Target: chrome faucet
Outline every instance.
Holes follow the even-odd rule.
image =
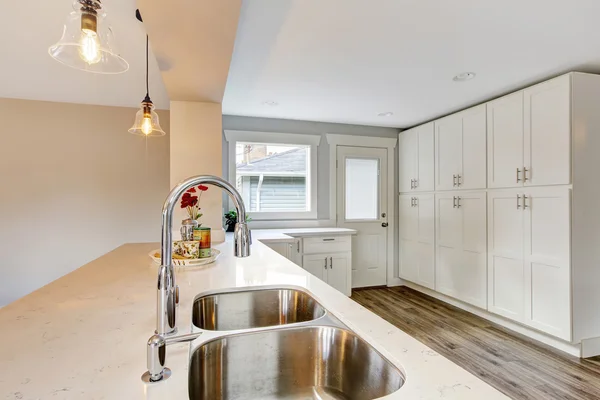
[[[229,194],[237,211],[238,221],[235,226],[234,237],[234,256],[239,257],[250,257],[251,236],[246,221],[246,210],[240,193],[228,182],[219,177],[207,175],[202,175],[189,178],[181,182],[170,192],[163,206],[162,213],[161,264],[158,275],[157,317],[155,334],[149,340],[147,346],[147,358],[148,370],[141,378],[147,382],[156,382],[166,379],[170,376],[170,370],[165,367],[166,353],[166,345],[171,343],[191,341],[197,338],[201,333],[198,333],[166,338],[167,335],[176,334],[176,307],[179,301],[179,289],[175,282],[175,276],[172,264],[172,236],[173,214],[174,208],[178,200],[186,191],[195,186],[203,184],[209,184],[220,188]]]

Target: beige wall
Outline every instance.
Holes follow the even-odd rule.
[[[147,139],[129,134],[127,130],[133,122],[136,109],[7,99],[0,100],[0,307],[42,286],[124,243],[156,241],[160,240],[160,213],[163,202],[169,190],[169,136]],[[162,127],[169,133],[169,112],[159,112]]]
[[[194,175],[214,175],[222,177],[222,113],[221,104],[201,102],[172,101],[170,109],[171,124],[170,145],[170,182],[172,188],[181,181]],[[202,195],[200,205],[203,216],[199,221],[204,225],[212,228],[213,241],[224,241],[222,198],[222,190],[209,185],[209,190]],[[178,236],[180,221],[187,218],[187,214],[176,206],[173,227],[175,232],[174,237]]]

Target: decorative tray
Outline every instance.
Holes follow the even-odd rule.
[[[215,262],[221,253],[219,250],[212,248],[211,251],[211,257],[205,258],[174,258],[177,257],[174,253],[173,262],[173,266],[178,267],[197,267],[206,265]],[[160,249],[150,251],[149,255],[157,266],[161,264]]]

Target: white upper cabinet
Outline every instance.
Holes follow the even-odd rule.
[[[524,95],[524,184],[532,186],[566,184],[571,183],[571,75],[565,75],[525,90]]]
[[[486,189],[486,105],[481,105],[452,115],[435,122],[435,190],[476,189]]]
[[[429,123],[400,133],[399,138],[399,175],[400,179],[399,186],[401,192],[425,192],[434,190],[434,123]]]
[[[436,217],[437,221],[436,238],[436,290],[447,295],[482,308],[487,308],[487,275],[486,266],[487,262],[486,235],[486,192],[468,192],[457,191],[436,194]]]
[[[517,187],[523,185],[524,124],[523,119],[523,91],[500,98],[487,104],[487,140],[488,152],[487,156],[488,166],[488,188]]]

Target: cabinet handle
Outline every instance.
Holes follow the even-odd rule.
[[[327,269],[327,257],[325,257],[325,261],[324,268]]]
[[[330,269],[334,268],[333,267],[332,257],[330,257]]]
[[[516,171],[516,182],[519,183],[521,182],[520,174],[521,172],[520,168],[517,168]]]
[[[297,252],[300,253],[300,242],[298,239],[297,244]]]
[[[417,189],[418,187],[418,179],[414,179],[414,188]]]
[[[414,179],[411,179],[411,189],[414,189],[415,187],[415,183]]]
[[[457,196],[457,208],[460,208],[461,206],[460,202],[461,198],[460,196]]]
[[[527,182],[529,179],[527,175],[528,169],[524,167],[523,171],[524,181],[525,182]]]
[[[418,207],[418,198],[415,197],[414,200],[415,207]]]
[[[521,199],[521,197],[518,193],[517,195],[517,209],[518,211],[521,207],[520,201]]]
[[[324,238],[323,241],[335,241],[335,238]]]
[[[527,199],[530,198],[526,195],[523,195],[523,208],[526,209],[530,207],[527,203]]]
[[[458,207],[456,205],[456,196],[453,196],[453,208],[454,208]]]
[[[453,187],[456,187],[457,185],[457,175],[454,174],[453,177]]]
[[[461,182],[462,177],[459,173],[457,176],[457,185],[459,188],[462,184],[462,180]]]

